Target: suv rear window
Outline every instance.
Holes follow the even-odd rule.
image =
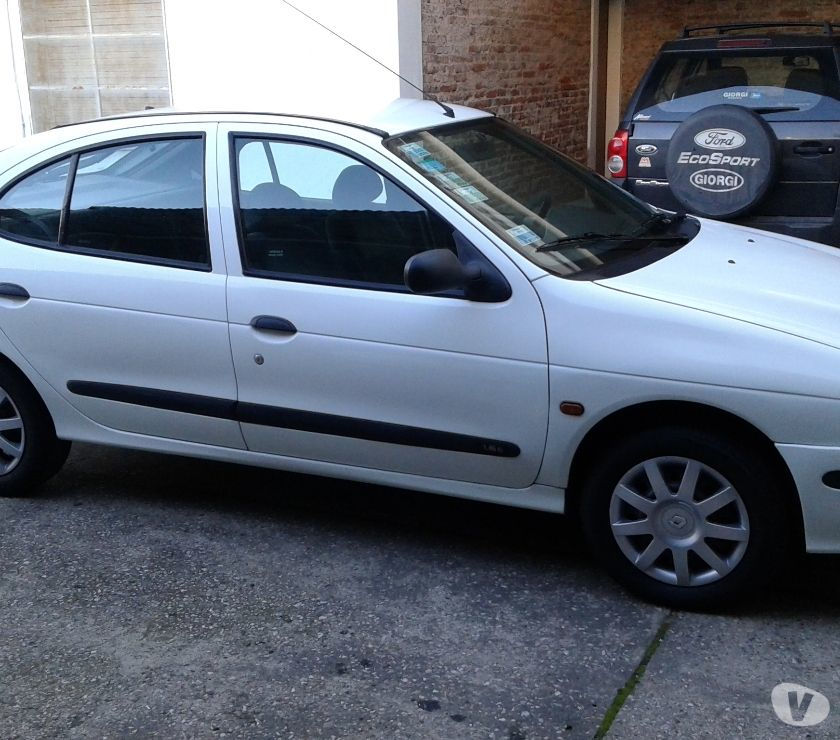
[[[665,52],[658,60],[640,97],[634,118],[638,120],[682,120],[698,110],[719,104],[733,104],[760,110],[764,113],[772,113],[775,108],[787,118],[827,119],[840,115],[840,88],[834,56],[831,49],[731,51]]]

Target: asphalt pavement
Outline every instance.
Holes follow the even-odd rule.
[[[0,500],[0,738],[495,738],[690,737],[840,737],[840,557],[804,557],[795,577],[728,615],[674,613],[634,600],[602,573],[583,548],[579,535],[563,517],[398,490],[181,458],[77,445],[65,469],[34,499]],[[770,692],[780,682],[799,683],[823,694],[832,705],[827,718],[811,728],[788,727],[774,714]],[[807,705],[800,703],[791,717],[807,716]]]

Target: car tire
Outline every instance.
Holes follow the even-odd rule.
[[[70,442],[57,439],[53,423],[40,398],[28,382],[18,373],[5,366],[0,366],[0,497],[18,497],[33,494],[40,485],[57,473],[66,460],[70,450]]]
[[[789,542],[784,491],[772,474],[772,465],[755,449],[731,438],[696,429],[674,426],[643,431],[614,445],[589,475],[581,491],[579,515],[583,529],[593,553],[616,580],[641,598],[664,606],[688,609],[714,609],[736,602],[780,574]]]

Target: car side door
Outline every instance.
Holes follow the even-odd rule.
[[[544,452],[548,411],[547,349],[542,307],[528,279],[449,203],[402,171],[386,154],[337,133],[297,127],[220,125],[220,175],[224,238],[230,272],[228,298],[231,343],[238,382],[239,416],[249,450],[361,467],[516,488],[535,482]],[[471,302],[463,294],[419,295],[409,292],[403,280],[404,263],[414,254],[434,248],[450,249],[499,273],[511,288],[509,298],[494,302]]]
[[[215,124],[151,124],[75,140],[18,167],[0,194],[0,284],[0,328],[46,381],[83,415],[111,429],[244,449],[238,424],[226,410],[234,406],[236,389],[226,321],[225,270],[217,207]]]

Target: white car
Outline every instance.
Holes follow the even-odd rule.
[[[733,599],[777,576],[794,549],[840,553],[840,254],[825,246],[655,210],[489,113],[404,99],[373,118],[351,121],[291,115],[155,111],[69,126],[32,137],[0,155],[0,494],[27,494],[60,468],[73,440],[258,465],[573,514],[611,575],[642,597],[677,606],[703,607]]]

